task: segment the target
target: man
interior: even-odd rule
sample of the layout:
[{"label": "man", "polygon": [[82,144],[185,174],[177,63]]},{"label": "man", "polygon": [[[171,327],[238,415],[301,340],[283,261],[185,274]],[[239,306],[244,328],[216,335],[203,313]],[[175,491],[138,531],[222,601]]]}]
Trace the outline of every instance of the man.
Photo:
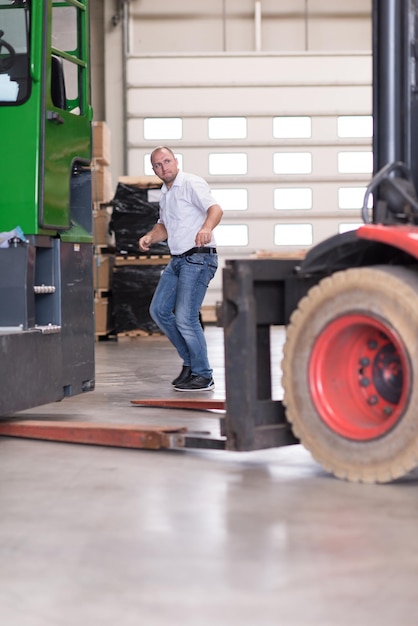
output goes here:
[{"label": "man", "polygon": [[173,151],[167,147],[158,147],[151,153],[151,161],[154,172],[164,182],[161,191],[159,220],[151,230],[138,240],[140,251],[147,252],[152,244],[167,240],[172,257],[161,277],[150,306],[151,317],[163,331],[174,346],[183,362],[182,371],[172,382],[175,390],[197,392],[208,391],[214,389],[213,373],[208,360],[206,340],[199,319],[199,312],[209,284],[217,269],[218,260],[213,230],[220,222],[223,211],[211,194],[208,184],[200,177],[180,171]]}]

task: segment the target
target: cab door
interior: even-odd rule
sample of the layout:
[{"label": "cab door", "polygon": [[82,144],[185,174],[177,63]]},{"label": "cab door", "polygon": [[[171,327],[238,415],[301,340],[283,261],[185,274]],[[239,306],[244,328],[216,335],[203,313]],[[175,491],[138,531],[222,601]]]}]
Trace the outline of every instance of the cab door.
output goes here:
[{"label": "cab door", "polygon": [[41,229],[69,230],[71,226],[71,179],[76,163],[87,165],[90,161],[90,130],[91,113],[89,105],[88,48],[88,29],[87,0],[67,0],[67,2],[48,0],[48,19],[49,45],[45,47],[45,88],[43,114],[44,140],[42,160],[43,180],[43,200],[40,205],[39,224]]},{"label": "cab door", "polygon": [[38,185],[39,121],[39,84],[33,81],[30,73],[31,61],[30,55],[31,51],[30,34],[33,33],[32,8],[28,2],[15,3],[11,0],[0,0],[0,141],[1,151],[0,164],[0,232],[9,231],[19,225],[25,234],[33,234],[37,229],[38,213],[35,197]]}]

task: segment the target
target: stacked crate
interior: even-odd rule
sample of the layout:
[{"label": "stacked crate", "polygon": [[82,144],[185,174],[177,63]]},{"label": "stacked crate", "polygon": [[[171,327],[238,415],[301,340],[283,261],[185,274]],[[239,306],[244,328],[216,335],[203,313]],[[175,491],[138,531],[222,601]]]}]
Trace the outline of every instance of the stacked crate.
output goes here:
[{"label": "stacked crate", "polygon": [[113,190],[110,166],[110,154],[111,150],[110,131],[105,121],[93,122],[93,153],[92,176],[93,211],[94,270],[95,319],[96,327],[96,338],[105,337],[112,331],[111,304],[113,267],[115,260],[113,240],[110,233],[110,221],[111,215],[110,202],[113,196]]},{"label": "stacked crate", "polygon": [[121,177],[118,182],[116,193],[112,203],[112,228],[114,232],[116,255],[113,273],[112,308],[115,333],[119,336],[141,336],[160,332],[149,313],[149,306],[160,277],[170,258],[167,242],[151,245],[150,252],[146,254],[139,252],[138,239],[153,227],[159,216],[159,197],[162,183],[157,177],[151,176],[142,177]]}]

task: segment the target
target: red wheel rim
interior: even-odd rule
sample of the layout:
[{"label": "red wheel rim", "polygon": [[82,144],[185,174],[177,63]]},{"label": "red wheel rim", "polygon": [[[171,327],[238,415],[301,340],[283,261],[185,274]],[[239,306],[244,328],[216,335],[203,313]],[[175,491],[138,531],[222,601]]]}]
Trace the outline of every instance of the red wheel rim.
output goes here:
[{"label": "red wheel rim", "polygon": [[410,370],[406,349],[397,334],[376,318],[362,314],[347,314],[338,318],[327,325],[314,344],[309,364],[308,379],[313,402],[318,413],[331,430],[347,438],[364,441],[376,438],[388,432],[402,417],[407,403],[410,387]]}]

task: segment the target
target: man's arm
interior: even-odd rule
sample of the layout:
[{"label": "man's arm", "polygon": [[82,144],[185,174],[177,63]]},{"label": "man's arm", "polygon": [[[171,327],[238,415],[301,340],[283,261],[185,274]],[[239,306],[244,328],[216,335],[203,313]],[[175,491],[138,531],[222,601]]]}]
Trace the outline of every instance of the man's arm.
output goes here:
[{"label": "man's arm", "polygon": [[152,244],[161,242],[167,240],[167,232],[165,226],[161,223],[157,223],[151,230],[139,239],[139,249],[144,252],[148,252]]},{"label": "man's arm", "polygon": [[220,223],[223,213],[222,209],[219,205],[215,204],[208,208],[207,213],[206,219],[200,230],[198,232],[195,239],[197,247],[204,246],[211,241],[213,229]]}]

